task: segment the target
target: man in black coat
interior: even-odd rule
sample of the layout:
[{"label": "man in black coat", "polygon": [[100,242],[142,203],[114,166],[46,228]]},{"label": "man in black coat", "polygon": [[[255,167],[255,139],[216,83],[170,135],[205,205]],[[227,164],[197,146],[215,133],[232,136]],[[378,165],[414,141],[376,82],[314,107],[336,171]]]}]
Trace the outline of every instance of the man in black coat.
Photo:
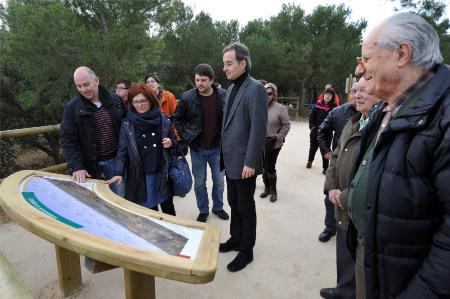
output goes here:
[{"label": "man in black coat", "polygon": [[193,71],[196,88],[183,93],[174,113],[173,120],[178,133],[184,143],[190,145],[192,172],[194,179],[194,186],[199,214],[196,221],[206,222],[209,214],[209,202],[206,184],[207,176],[207,164],[209,164],[213,183],[211,196],[213,203],[212,212],[217,215],[220,219],[226,220],[230,217],[223,209],[224,176],[224,172],[220,170],[220,142],[224,103],[226,91],[223,89],[218,89],[214,84],[214,72],[211,66],[207,64],[198,64]]},{"label": "man in black coat", "polygon": [[448,66],[443,64],[439,48],[439,38],[434,28],[421,17],[410,13],[399,13],[388,18],[369,33],[362,45],[362,57],[358,59],[357,74],[370,81],[367,92],[385,100],[369,115],[370,121],[362,132],[360,150],[356,157],[356,164],[359,168],[355,169],[349,191],[349,212],[352,222],[349,228],[349,239],[352,249],[356,249],[356,282],[357,298],[428,298],[450,298],[450,71]]},{"label": "man in black coat", "polygon": [[[111,93],[105,88],[99,84],[99,79],[93,70],[85,66],[81,66],[74,71],[74,82],[79,93],[66,105],[60,131],[60,139],[65,158],[68,165],[68,172],[78,182],[85,182],[87,176],[99,179],[110,179],[113,175],[115,158],[118,146],[118,139],[121,122],[126,110],[120,97]],[[112,190],[119,195],[124,196],[124,185],[111,185]]]}]

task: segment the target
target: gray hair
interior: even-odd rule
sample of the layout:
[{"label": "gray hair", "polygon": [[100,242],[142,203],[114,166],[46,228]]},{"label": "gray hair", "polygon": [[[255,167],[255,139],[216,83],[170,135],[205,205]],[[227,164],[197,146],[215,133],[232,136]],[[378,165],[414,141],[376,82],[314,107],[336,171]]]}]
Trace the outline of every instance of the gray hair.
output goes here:
[{"label": "gray hair", "polygon": [[378,41],[379,46],[383,48],[392,49],[396,48],[402,43],[406,42],[411,44],[412,49],[412,63],[416,66],[424,70],[428,70],[436,64],[442,62],[443,60],[439,47],[439,38],[434,28],[423,18],[417,15],[411,13],[403,12],[394,15],[382,21],[378,28],[384,29]]},{"label": "gray hair", "polygon": [[244,60],[246,61],[246,72],[250,71],[251,67],[251,62],[250,53],[248,47],[243,44],[238,42],[234,42],[223,49],[223,53],[225,53],[229,51],[235,50],[236,56],[236,58],[238,62]]}]

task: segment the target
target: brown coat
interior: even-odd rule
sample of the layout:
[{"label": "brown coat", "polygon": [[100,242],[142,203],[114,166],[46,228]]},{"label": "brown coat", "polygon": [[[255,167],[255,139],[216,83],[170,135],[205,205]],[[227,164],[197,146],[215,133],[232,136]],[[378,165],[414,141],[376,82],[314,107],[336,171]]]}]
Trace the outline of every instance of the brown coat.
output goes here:
[{"label": "brown coat", "polygon": [[278,137],[274,147],[276,149],[282,147],[286,137],[290,129],[290,122],[287,110],[285,106],[275,101],[273,101],[268,107],[268,117],[266,133],[266,137]]},{"label": "brown coat", "polygon": [[338,145],[334,151],[327,171],[324,186],[324,193],[327,194],[330,189],[339,189],[341,192],[339,198],[342,207],[335,208],[335,217],[338,223],[343,229],[347,229],[348,223],[348,188],[351,182],[351,173],[354,161],[355,153],[361,137],[361,134],[358,132],[359,128],[359,120],[362,116],[359,112],[353,116],[343,129]]}]

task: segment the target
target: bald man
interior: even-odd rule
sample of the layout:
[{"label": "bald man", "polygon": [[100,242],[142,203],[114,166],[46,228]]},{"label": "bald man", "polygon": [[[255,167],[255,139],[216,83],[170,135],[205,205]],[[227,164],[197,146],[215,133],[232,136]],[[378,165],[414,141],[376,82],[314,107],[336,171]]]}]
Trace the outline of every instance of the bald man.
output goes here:
[{"label": "bald man", "polygon": [[[118,138],[121,122],[126,110],[118,96],[109,92],[106,88],[99,84],[99,79],[93,70],[85,66],[81,66],[74,71],[74,82],[79,93],[66,105],[60,131],[60,140],[68,166],[68,172],[76,182],[85,182],[87,176],[98,179],[109,179],[113,176],[114,163],[118,145]],[[112,191],[119,195],[123,196],[123,185],[111,186]]]}]

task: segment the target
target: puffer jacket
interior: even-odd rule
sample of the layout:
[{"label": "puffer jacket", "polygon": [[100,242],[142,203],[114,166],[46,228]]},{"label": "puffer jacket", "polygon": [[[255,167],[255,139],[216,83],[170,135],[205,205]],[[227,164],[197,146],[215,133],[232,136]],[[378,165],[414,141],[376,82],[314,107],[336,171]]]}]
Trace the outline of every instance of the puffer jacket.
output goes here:
[{"label": "puffer jacket", "polygon": [[[349,103],[346,103],[331,110],[325,119],[319,127],[318,136],[318,141],[321,153],[324,154],[335,150],[336,148],[343,129],[352,117],[356,112],[355,107]],[[328,141],[332,139],[332,144]]]},{"label": "puffer jacket", "polygon": [[[173,116],[174,125],[181,139],[188,144],[191,144],[202,131],[202,126],[203,118],[201,106],[198,97],[198,90],[195,88],[183,93]],[[214,91],[218,98],[218,108],[219,124],[222,125],[224,101],[225,101],[226,90],[222,89],[218,89],[213,85]],[[219,127],[219,132],[222,130]]]},{"label": "puffer jacket", "polygon": [[[368,186],[365,207],[365,248],[364,259],[367,298],[394,298],[417,299],[450,298],[450,94],[450,70],[448,66],[441,64],[435,66],[435,73],[432,79],[423,86],[415,103],[411,104],[406,101],[401,109],[391,120],[381,134],[373,152],[373,159],[370,165]],[[363,133],[361,141],[361,150],[356,163],[360,163],[368,144],[375,135],[383,116],[382,110],[385,105],[381,105],[373,114],[367,128],[368,134]]]},{"label": "puffer jacket", "polygon": [[335,216],[337,223],[342,229],[346,230],[348,226],[348,188],[351,182],[352,170],[356,151],[362,134],[359,131],[359,120],[362,114],[358,111],[350,120],[343,129],[339,142],[332,155],[329,166],[326,173],[326,177],[324,185],[324,193],[327,194],[329,190],[334,189],[340,190],[339,200],[341,207],[335,209]]}]

